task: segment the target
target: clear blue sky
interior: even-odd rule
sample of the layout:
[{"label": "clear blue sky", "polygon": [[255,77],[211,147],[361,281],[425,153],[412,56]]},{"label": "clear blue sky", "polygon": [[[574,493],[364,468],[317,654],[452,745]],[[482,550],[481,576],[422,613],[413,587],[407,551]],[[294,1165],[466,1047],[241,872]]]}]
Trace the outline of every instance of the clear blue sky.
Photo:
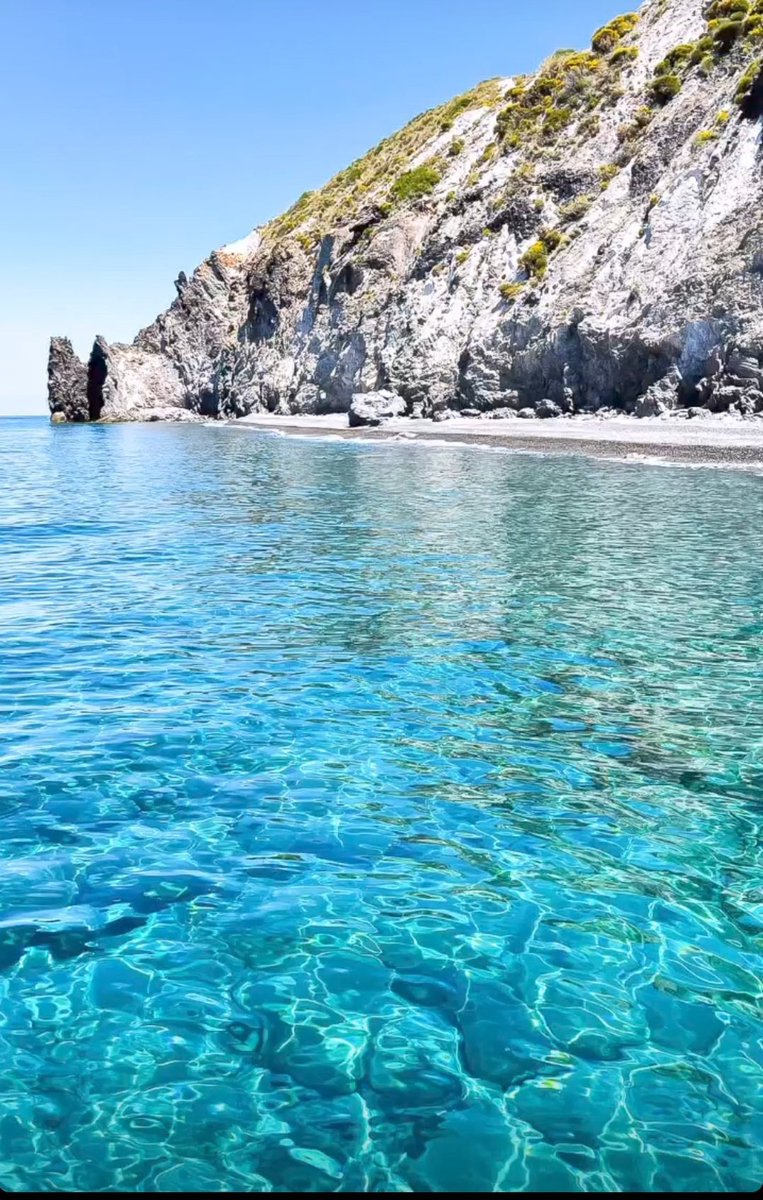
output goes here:
[{"label": "clear blue sky", "polygon": [[112,340],[129,340],[172,300],[178,270],[191,271],[214,247],[236,239],[289,206],[300,193],[317,186],[415,115],[492,76],[531,70],[553,49],[586,45],[594,29],[630,5],[619,0],[391,0],[274,0],[0,0],[0,42],[5,53],[0,78],[0,413],[45,412],[47,341],[51,334],[68,334],[84,356],[97,332]]}]

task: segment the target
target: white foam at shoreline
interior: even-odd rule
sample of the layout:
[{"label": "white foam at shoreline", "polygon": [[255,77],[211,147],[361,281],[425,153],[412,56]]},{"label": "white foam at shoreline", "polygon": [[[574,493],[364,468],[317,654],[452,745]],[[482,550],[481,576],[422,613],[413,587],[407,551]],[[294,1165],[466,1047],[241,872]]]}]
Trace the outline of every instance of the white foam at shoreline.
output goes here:
[{"label": "white foam at shoreline", "polygon": [[[683,419],[675,417],[635,418],[622,414],[604,418],[593,415],[553,418],[541,421],[522,421],[517,418],[492,420],[455,417],[443,424],[427,419],[397,418],[384,423],[381,429],[385,436],[402,435],[410,438],[433,433],[450,442],[458,441],[459,435],[489,439],[500,437],[524,441],[553,441],[573,445],[580,440],[637,447],[637,452],[648,446],[656,450],[689,447],[695,449],[763,449],[763,418],[743,418],[720,414],[703,418]],[[335,414],[278,416],[258,413],[240,419],[235,423],[251,428],[293,430],[348,431],[347,414]]]},{"label": "white foam at shoreline", "polygon": [[[500,444],[490,441],[462,441],[453,436],[440,438],[420,437],[413,432],[406,432],[385,428],[385,437],[344,436],[334,432],[306,432],[298,428],[286,429],[240,420],[224,424],[229,428],[246,425],[249,430],[291,440],[379,447],[453,448],[501,454],[542,457],[582,456],[617,465],[674,467],[694,469],[738,470],[763,475],[763,463],[705,459],[690,460],[672,457],[668,451],[675,448],[690,447],[700,452],[705,447],[690,442],[662,443],[667,454],[659,455],[660,443],[654,445],[655,454],[643,454],[636,451],[621,455],[603,452],[603,440],[598,441],[602,449],[594,452],[584,443],[579,446],[575,443],[584,439],[551,438],[555,446],[541,445],[534,447]],[[734,445],[719,447],[734,450]],[[208,424],[220,427],[220,423],[210,422]]]}]

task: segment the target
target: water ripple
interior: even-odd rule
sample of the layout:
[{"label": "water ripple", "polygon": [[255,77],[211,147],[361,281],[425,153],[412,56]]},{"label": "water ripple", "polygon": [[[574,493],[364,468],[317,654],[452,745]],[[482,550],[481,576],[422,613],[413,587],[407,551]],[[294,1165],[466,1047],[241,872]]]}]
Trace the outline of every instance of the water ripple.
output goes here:
[{"label": "water ripple", "polygon": [[7,1190],[500,1191],[755,1190],[763,1175],[762,1029],[763,615],[763,482],[754,475],[479,452],[463,447],[291,440],[212,427],[49,427],[44,421],[0,422],[0,1066],[0,1185]]}]

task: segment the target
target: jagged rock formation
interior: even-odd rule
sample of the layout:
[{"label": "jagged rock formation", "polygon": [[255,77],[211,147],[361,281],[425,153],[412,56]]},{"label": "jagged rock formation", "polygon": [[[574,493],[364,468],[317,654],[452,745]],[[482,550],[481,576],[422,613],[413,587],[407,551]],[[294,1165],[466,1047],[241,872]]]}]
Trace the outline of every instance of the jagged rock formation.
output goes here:
[{"label": "jagged rock formation", "polygon": [[175,303],[127,347],[96,339],[85,382],[66,341],[53,339],[49,375],[51,412],[72,419],[134,419],[348,411],[358,393],[393,392],[409,414],[445,417],[455,411],[534,415],[617,409],[644,415],[693,406],[763,412],[763,0],[649,0],[638,13],[618,18],[595,34],[590,51],[559,51],[531,77],[493,80],[419,118],[269,225],[211,255],[189,278],[179,275]]},{"label": "jagged rock formation", "polygon": [[90,419],[87,401],[87,384],[88,374],[86,368],[74,353],[70,339],[55,337],[51,339],[48,363],[48,378],[51,418],[58,421],[82,422]]}]

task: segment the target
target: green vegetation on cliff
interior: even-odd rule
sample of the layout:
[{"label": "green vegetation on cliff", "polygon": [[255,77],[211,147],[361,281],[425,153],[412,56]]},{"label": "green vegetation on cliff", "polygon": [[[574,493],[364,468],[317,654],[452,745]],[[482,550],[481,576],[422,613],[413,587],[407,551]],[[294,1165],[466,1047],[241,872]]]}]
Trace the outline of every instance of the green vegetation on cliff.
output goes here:
[{"label": "green vegetation on cliff", "polygon": [[385,139],[364,156],[336,175],[322,189],[304,194],[289,210],[266,226],[265,235],[275,241],[303,226],[310,225],[318,232],[351,215],[372,197],[392,205],[425,196],[438,183],[433,174],[439,170],[436,163],[410,165],[430,140],[450,129],[460,115],[472,109],[496,107],[503,97],[498,80],[488,80],[462,95],[415,118],[398,132]]},{"label": "green vegetation on cliff", "polygon": [[[495,136],[470,163],[457,191],[448,192],[447,204],[454,205],[463,191],[478,188],[484,172],[498,155],[519,155],[515,178],[525,186],[520,172],[540,158],[557,158],[570,138],[582,141],[595,137],[601,126],[600,114],[624,95],[640,50],[634,42],[639,26],[640,14],[629,12],[615,18],[594,33],[590,50],[563,49],[550,56],[534,75],[517,77],[510,88],[495,78],[417,117],[315,191],[304,193],[286,213],[269,223],[263,234],[274,245],[291,235],[304,252],[311,252],[324,233],[359,216],[368,224],[385,218],[400,206],[425,202],[461,155],[469,150],[469,122],[460,121],[456,136],[447,136],[458,120],[473,110],[496,109]],[[739,73],[736,95],[738,105],[748,105],[760,78],[763,43],[763,0],[714,0],[704,9],[705,31],[695,42],[679,42],[658,62],[643,87],[635,113],[617,130],[621,149],[602,180],[602,188],[634,154],[656,115],[677,97],[694,71],[704,77],[717,70]],[[589,194],[572,200],[560,215],[564,224],[581,219],[595,198]],[[700,131],[696,144],[716,140],[713,131]],[[542,264],[535,263],[530,273],[542,275]]]}]

